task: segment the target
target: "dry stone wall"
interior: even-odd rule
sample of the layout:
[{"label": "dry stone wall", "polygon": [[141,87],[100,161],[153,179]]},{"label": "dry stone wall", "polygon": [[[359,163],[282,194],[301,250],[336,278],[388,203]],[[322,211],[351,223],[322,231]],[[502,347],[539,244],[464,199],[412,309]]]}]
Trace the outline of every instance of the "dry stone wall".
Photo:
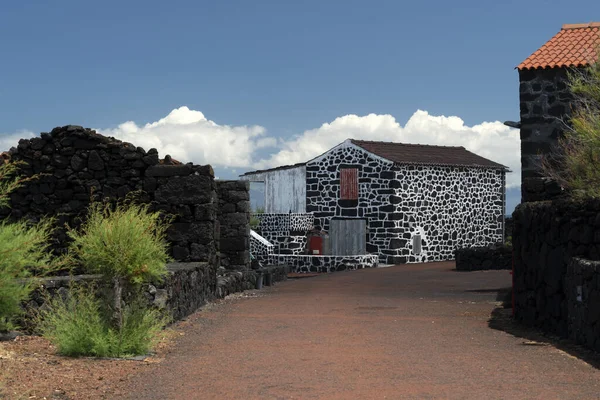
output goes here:
[{"label": "dry stone wall", "polygon": [[[160,283],[145,284],[142,288],[149,305],[168,311],[174,320],[179,320],[191,314],[208,302],[214,300],[217,287],[217,278],[214,268],[209,263],[203,262],[181,263],[175,262],[167,265],[168,273]],[[67,296],[71,286],[93,283],[101,288],[106,285],[106,291],[110,291],[110,284],[103,281],[101,275],[79,275],[75,276],[59,276],[36,279],[36,288],[28,300],[23,306],[26,312],[20,317],[19,324],[23,329],[29,332],[33,331],[35,324],[36,311],[43,307],[48,298],[55,296]],[[125,295],[126,300],[128,295],[127,291]]]},{"label": "dry stone wall", "polygon": [[216,240],[217,230],[216,217],[218,205],[213,172],[211,166],[161,164],[156,149],[145,150],[128,143],[100,135],[93,130],[71,125],[56,128],[35,138],[20,140],[18,146],[9,151],[12,160],[25,162],[21,172],[26,178],[38,174],[38,178],[26,183],[11,195],[11,209],[0,210],[0,218],[38,220],[44,216],[56,217],[56,228],[51,246],[56,253],[63,253],[68,245],[65,224],[76,228],[83,218],[91,201],[123,199],[134,192],[140,201],[151,204],[151,208],[173,216],[174,220],[168,232],[171,255],[176,261],[205,261],[217,268]]},{"label": "dry stone wall", "polygon": [[[143,285],[142,290],[150,306],[167,311],[174,321],[180,320],[191,314],[207,303],[224,297],[230,294],[256,288],[259,275],[271,274],[272,283],[287,280],[288,267],[284,265],[274,265],[254,271],[227,271],[222,275],[216,275],[213,266],[205,262],[197,262],[183,263],[175,262],[167,265],[168,274],[161,282]],[[94,284],[100,289],[100,293],[111,290],[110,284],[103,280],[101,275],[77,275],[48,277],[36,280],[36,288],[28,300],[23,304],[24,312],[17,321],[22,330],[29,333],[35,333],[35,322],[36,314],[48,299],[57,296],[66,297],[69,292],[69,288],[73,286]],[[124,297],[126,302],[130,294],[126,291]]]},{"label": "dry stone wall", "polygon": [[512,270],[512,246],[495,245],[484,247],[476,247],[457,249],[455,253],[456,265],[456,270],[461,271],[499,270]]},{"label": "dry stone wall", "polygon": [[[570,312],[573,305],[570,299],[576,291],[576,286],[581,285],[581,277],[567,279],[569,266],[574,257],[592,260],[600,260],[600,199],[581,202],[572,202],[564,200],[551,201],[522,203],[518,206],[513,214],[514,225],[513,232],[515,318],[525,324],[538,327],[548,332],[566,337],[573,333],[568,322],[579,316]],[[600,279],[595,268],[581,267],[570,275],[583,275],[587,279]]]},{"label": "dry stone wall", "polygon": [[42,215],[56,216],[58,229],[54,238],[55,249],[60,252],[64,251],[67,240],[64,224],[77,225],[77,218],[83,214],[92,199],[99,200],[104,197],[115,198],[124,198],[130,192],[142,189],[145,169],[159,163],[158,153],[154,148],[147,152],[136,146],[99,135],[91,130],[76,126],[67,126],[60,128],[56,128],[49,133],[42,133],[40,137],[20,140],[18,146],[9,152],[12,160],[26,162],[20,173],[27,177],[40,174],[39,178],[26,184],[11,195],[11,210],[4,210],[2,217],[6,217],[10,211],[12,218],[38,220]]},{"label": "dry stone wall", "polygon": [[167,239],[171,245],[171,254],[174,259],[180,261],[205,261],[214,266],[218,265],[217,248],[218,225],[216,219],[218,206],[212,169],[210,166],[196,166],[189,164],[177,166],[157,165],[146,169],[143,187],[148,190],[153,209],[158,210],[176,217],[167,232]]},{"label": "dry stone wall", "polygon": [[248,270],[250,267],[250,216],[249,181],[216,181],[217,185],[218,199],[219,206],[218,217],[220,236],[219,241],[220,263],[224,268],[231,270]]}]

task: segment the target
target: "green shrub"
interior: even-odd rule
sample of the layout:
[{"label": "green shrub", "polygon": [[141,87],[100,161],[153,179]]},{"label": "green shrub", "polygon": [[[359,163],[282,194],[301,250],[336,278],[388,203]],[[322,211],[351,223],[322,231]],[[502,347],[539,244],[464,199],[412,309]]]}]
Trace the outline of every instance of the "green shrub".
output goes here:
[{"label": "green shrub", "polygon": [[0,158],[0,208],[8,207],[10,202],[10,193],[19,188],[24,180],[18,175],[19,164],[20,166],[23,163],[12,162],[6,163]]},{"label": "green shrub", "polygon": [[166,264],[169,260],[168,253],[168,246],[165,240],[166,231],[169,225],[162,222],[159,212],[149,212],[149,205],[127,204],[121,204],[114,207],[108,204],[94,203],[90,207],[86,220],[79,230],[69,230],[68,234],[72,240],[69,250],[70,256],[88,272],[101,274],[109,279],[116,278],[123,279],[130,283],[136,284],[151,280],[159,280],[167,273]]},{"label": "green shrub", "polygon": [[37,322],[38,328],[41,334],[55,344],[59,353],[68,356],[123,357],[147,354],[155,344],[158,337],[158,332],[168,323],[168,318],[158,310],[147,308],[140,296],[131,300],[125,307],[123,311],[123,323],[121,329],[115,329],[109,322],[110,310],[106,308],[106,303],[96,296],[97,292],[95,286],[81,286],[71,287],[66,297],[57,296],[48,299],[45,305],[38,315]]},{"label": "green shrub", "polygon": [[[47,244],[50,236],[52,221],[47,220],[34,225],[28,224],[23,221],[12,223],[0,221],[0,332],[13,328],[13,320],[22,310],[20,305],[30,294],[33,288],[33,283],[26,279],[32,276],[32,271],[39,273],[48,272],[51,263],[47,251]],[[25,180],[16,175],[19,163],[0,163],[0,207],[9,207],[9,194],[20,186]]]},{"label": "green shrub", "polygon": [[[148,206],[130,202],[115,205],[92,202],[86,219],[78,230],[69,229],[68,233],[72,241],[69,248],[69,259],[87,272],[102,274],[106,281],[112,282],[112,291],[102,299],[97,298],[92,288],[71,288],[67,297],[49,299],[47,308],[41,312],[37,320],[41,333],[55,344],[61,354],[72,356],[86,355],[102,357],[117,357],[144,354],[152,347],[156,334],[166,323],[166,318],[157,310],[149,308],[143,299],[140,285],[144,282],[163,279],[167,272],[166,264],[169,260],[165,238],[168,226],[159,213],[150,212]],[[139,294],[128,298],[126,305],[123,301],[123,291]]]},{"label": "green shrub", "polygon": [[26,278],[31,277],[31,269],[36,267],[39,271],[49,267],[50,262],[46,248],[51,229],[51,221],[46,221],[33,226],[28,226],[25,222],[10,223],[0,222],[0,331],[12,328],[12,319],[22,312],[21,304],[30,294],[34,287],[32,281]]}]

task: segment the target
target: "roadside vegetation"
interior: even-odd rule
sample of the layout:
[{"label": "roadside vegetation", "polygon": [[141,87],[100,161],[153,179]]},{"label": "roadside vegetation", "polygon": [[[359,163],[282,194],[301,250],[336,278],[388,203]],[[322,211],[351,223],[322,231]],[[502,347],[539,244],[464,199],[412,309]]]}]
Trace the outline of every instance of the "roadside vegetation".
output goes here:
[{"label": "roadside vegetation", "polygon": [[[46,302],[34,318],[38,332],[55,344],[60,354],[71,356],[119,357],[147,354],[156,342],[157,334],[170,320],[165,312],[150,306],[144,292],[144,284],[162,280],[167,274],[168,248],[165,238],[169,220],[149,210],[149,206],[130,200],[119,204],[92,203],[85,221],[80,228],[67,230],[71,243],[66,256],[59,258],[52,257],[48,247],[55,220],[45,219],[36,223],[23,220],[14,222],[6,220],[0,221],[0,333],[15,329],[14,320],[24,312],[23,305],[36,287],[36,278],[67,266],[92,274],[101,274],[105,279],[94,284],[72,285],[64,296],[45,294]],[[10,207],[10,193],[18,189],[26,180],[18,175],[19,163],[0,163],[0,208]]]},{"label": "roadside vegetation", "polygon": [[78,230],[68,230],[71,241],[68,254],[70,262],[80,267],[87,273],[101,274],[104,278],[98,285],[71,287],[67,297],[55,296],[47,301],[47,305],[38,315],[38,326],[41,333],[56,345],[61,354],[75,356],[119,357],[146,354],[152,346],[157,333],[166,325],[169,319],[162,311],[149,307],[143,293],[143,284],[162,280],[167,273],[166,265],[169,260],[165,237],[168,224],[160,218],[159,212],[150,212],[148,206],[129,202],[117,205],[94,203],[90,206],[86,220]]},{"label": "roadside vegetation", "polygon": [[168,322],[167,316],[159,310],[147,307],[141,297],[136,297],[127,302],[121,311],[121,319],[118,327],[113,324],[111,310],[104,298],[98,296],[98,288],[94,285],[71,286],[68,296],[63,297],[59,296],[48,298],[47,305],[39,314],[38,327],[41,334],[56,345],[58,353],[68,356],[123,357],[147,354],[151,350],[158,340],[158,334]]}]

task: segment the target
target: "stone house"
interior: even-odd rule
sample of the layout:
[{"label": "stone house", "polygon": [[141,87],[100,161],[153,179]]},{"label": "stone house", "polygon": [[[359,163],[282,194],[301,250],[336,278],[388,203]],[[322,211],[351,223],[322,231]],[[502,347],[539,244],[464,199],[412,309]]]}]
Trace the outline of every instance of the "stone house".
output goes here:
[{"label": "stone house", "polygon": [[550,152],[566,128],[570,114],[572,97],[568,87],[568,69],[585,67],[598,59],[598,46],[600,46],[600,22],[582,24],[565,24],[558,33],[516,67],[519,74],[520,122],[515,125],[520,128],[522,176],[522,202],[548,200],[554,198],[561,193],[561,188],[554,182],[542,176],[539,169],[541,156]]},{"label": "stone house", "polygon": [[505,179],[506,167],[470,152],[463,147],[449,147],[366,141],[348,139],[325,153],[305,163],[259,171],[248,172],[240,177],[253,182],[265,182],[265,210],[266,214],[289,213],[298,214],[309,213],[314,216],[315,223],[328,232],[332,220],[364,220],[365,231],[355,235],[365,235],[367,253],[379,254],[379,262],[394,264],[400,263],[449,260],[454,259],[454,250],[461,247],[484,246],[503,241],[505,206]]}]

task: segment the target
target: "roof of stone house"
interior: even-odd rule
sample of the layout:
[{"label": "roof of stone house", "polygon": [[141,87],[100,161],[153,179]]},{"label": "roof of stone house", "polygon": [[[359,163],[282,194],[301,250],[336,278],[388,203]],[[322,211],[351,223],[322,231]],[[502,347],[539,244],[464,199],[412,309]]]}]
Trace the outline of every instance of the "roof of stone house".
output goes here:
[{"label": "roof of stone house", "polygon": [[352,143],[373,154],[398,164],[440,165],[476,167],[503,169],[509,169],[505,166],[482,157],[467,150],[463,147],[439,146],[432,145],[410,144],[391,142],[363,141],[351,139]]},{"label": "roof of stone house", "polygon": [[559,32],[541,47],[520,64],[516,68],[520,70],[552,68],[559,67],[581,67],[597,61],[599,55],[600,41],[600,22],[593,22],[582,24],[565,24]]},{"label": "roof of stone house", "polygon": [[[485,158],[471,152],[462,147],[442,146],[414,144],[408,144],[393,142],[368,141],[349,139],[351,143],[375,155],[397,164],[432,165],[474,167],[500,169],[504,169],[508,170],[508,167]],[[295,168],[306,165],[306,163],[300,163],[292,165],[287,165],[269,169],[247,172],[239,176],[245,176],[274,171]],[[328,154],[329,150],[323,154]]]},{"label": "roof of stone house", "polygon": [[164,159],[159,159],[159,164],[162,165],[182,165],[183,163],[177,160],[172,158],[171,156],[167,154]]}]

